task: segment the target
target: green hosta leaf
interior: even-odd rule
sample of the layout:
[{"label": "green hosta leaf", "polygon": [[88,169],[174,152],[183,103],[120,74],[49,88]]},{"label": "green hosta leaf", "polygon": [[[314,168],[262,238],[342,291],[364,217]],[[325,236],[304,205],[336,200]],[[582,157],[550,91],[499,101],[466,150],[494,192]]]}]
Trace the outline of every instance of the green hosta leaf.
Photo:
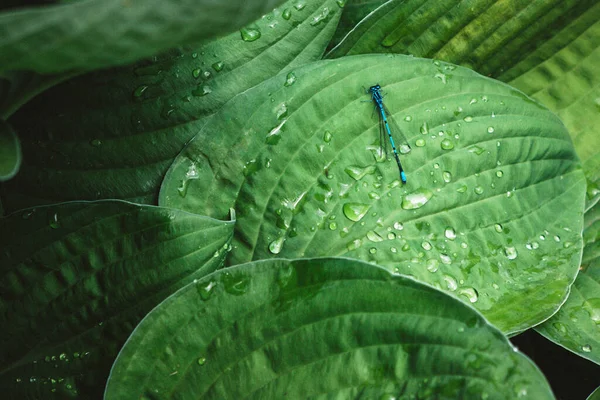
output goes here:
[{"label": "green hosta leaf", "polygon": [[304,260],[269,260],[224,269],[187,286],[166,300],[148,315],[136,329],[119,355],[111,372],[106,393],[106,400],[149,398],[193,398],[197,399],[254,398],[260,399],[335,398],[512,399],[516,398],[553,399],[552,394],[543,376],[527,358],[515,351],[505,337],[470,307],[430,287],[365,263],[346,259],[329,258]]},{"label": "green hosta leaf", "polygon": [[[289,258],[337,255],[368,260],[448,290],[473,304],[505,332],[516,332],[547,319],[562,304],[575,277],[581,254],[581,232],[585,181],[567,133],[560,121],[549,111],[510,87],[454,65],[402,56],[357,56],[310,65],[272,79],[230,101],[179,155],[167,175],[161,189],[160,204],[222,218],[232,206],[239,215],[229,265],[276,256]],[[410,153],[400,155],[408,177],[408,185],[400,184],[396,163],[381,156],[377,117],[363,87],[380,83],[386,91],[384,101],[413,147]],[[407,150],[398,131],[393,131],[400,152]]]},{"label": "green hosta leaf", "polygon": [[600,2],[571,0],[566,1],[550,0],[543,1],[517,0],[494,2],[483,0],[454,1],[440,0],[393,0],[387,2],[355,26],[345,28],[349,35],[328,56],[333,57],[350,54],[389,52],[412,54],[416,56],[436,58],[468,66],[485,75],[491,76],[511,84],[539,101],[560,117],[569,130],[584,167],[592,192],[596,193],[600,184],[599,152],[600,146],[600,69],[596,67],[600,62]]},{"label": "green hosta leaf", "polygon": [[1,364],[0,387],[5,399],[41,398],[46,399],[72,397],[77,393],[84,398],[100,398],[111,365],[120,348],[139,321],[156,305],[182,286],[213,271],[223,262],[233,232],[233,222],[225,222],[180,211],[115,201],[68,203],[28,210],[0,219],[0,326],[0,360]]},{"label": "green hosta leaf", "polygon": [[18,171],[22,160],[21,149],[20,143],[11,126],[0,118],[0,182],[5,181],[14,177]]},{"label": "green hosta leaf", "polygon": [[578,154],[581,158],[589,185],[588,193],[591,201],[598,195],[600,183],[600,101],[600,37],[600,3],[596,2],[595,6],[574,20],[523,61],[501,75],[501,79],[522,90],[545,105],[558,114],[569,130]]},{"label": "green hosta leaf", "polygon": [[156,203],[160,183],[169,165],[185,144],[201,129],[207,117],[234,96],[287,68],[296,66],[320,58],[334,29],[341,10],[334,0],[313,0],[300,7],[294,1],[259,20],[249,32],[262,32],[260,37],[250,42],[244,41],[239,32],[219,39],[189,51],[175,51],[152,61],[142,62],[132,67],[86,75],[65,83],[45,93],[18,113],[11,120],[22,136],[25,161],[22,171],[4,190],[4,201],[7,211],[45,203],[79,199],[118,198],[143,203]]},{"label": "green hosta leaf", "polygon": [[150,56],[176,46],[203,41],[240,28],[284,1],[278,0],[228,1],[222,2],[190,0],[164,1],[159,0],[125,3],[121,0],[89,0],[67,4],[6,11],[0,14],[0,57],[2,70],[32,70],[43,73],[52,73],[71,70],[85,70],[129,63],[141,58]]},{"label": "green hosta leaf", "polygon": [[584,246],[585,246],[580,270],[567,301],[553,317],[535,329],[549,339],[583,357],[600,364],[600,202],[585,214]]}]

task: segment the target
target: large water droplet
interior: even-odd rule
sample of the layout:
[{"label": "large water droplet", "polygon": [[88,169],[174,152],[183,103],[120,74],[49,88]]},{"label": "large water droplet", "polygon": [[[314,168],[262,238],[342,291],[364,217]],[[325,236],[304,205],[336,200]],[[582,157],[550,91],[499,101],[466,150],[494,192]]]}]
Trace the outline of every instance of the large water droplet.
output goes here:
[{"label": "large water droplet", "polygon": [[185,197],[190,183],[190,181],[194,180],[199,179],[199,173],[197,167],[195,163],[193,163],[188,167],[188,172],[187,170],[186,174],[182,180],[181,184],[178,188],[178,192],[181,197]]},{"label": "large water droplet", "polygon": [[424,147],[426,143],[424,139],[418,139],[415,141],[415,145],[418,147]]},{"label": "large water droplet", "polygon": [[459,289],[457,293],[460,295],[464,296],[472,303],[473,303],[477,302],[478,298],[478,294],[476,290],[473,288],[466,287]]},{"label": "large water droplet", "polygon": [[284,84],[284,86],[288,87],[293,85],[296,81],[296,76],[294,72],[291,72],[286,75],[286,80]]},{"label": "large water droplet", "polygon": [[429,130],[428,131],[428,126],[427,122],[423,122],[423,123],[420,128],[420,132],[425,135],[428,134]]},{"label": "large water droplet", "polygon": [[416,191],[405,196],[402,201],[401,207],[406,210],[410,210],[417,209],[423,206],[432,198],[433,194],[429,189],[421,188]]},{"label": "large water droplet", "polygon": [[240,30],[241,37],[244,41],[249,42],[255,41],[261,37],[261,33],[259,29],[256,27],[245,27]]},{"label": "large water droplet", "polygon": [[192,95],[196,96],[197,97],[202,97],[212,93],[212,89],[209,86],[200,84],[192,91]]},{"label": "large water droplet", "polygon": [[273,241],[269,244],[269,251],[273,254],[278,254],[281,252],[285,239],[286,238],[282,236]]},{"label": "large water droplet", "polygon": [[365,204],[359,203],[345,203],[343,206],[343,212],[346,217],[350,220],[356,222],[360,221],[366,214],[370,206]]},{"label": "large water droplet", "polygon": [[358,181],[368,174],[373,174],[376,170],[375,166],[372,165],[364,168],[357,166],[350,166],[346,168],[345,167],[345,171],[349,176]]},{"label": "large water droplet", "polygon": [[428,251],[432,249],[432,247],[431,243],[427,242],[428,241],[424,241],[421,243],[421,247],[425,250]]},{"label": "large water droplet", "polygon": [[517,251],[515,247],[505,247],[504,252],[506,256],[509,260],[512,260],[516,259],[518,255]]},{"label": "large water droplet", "polygon": [[435,259],[428,259],[426,262],[426,267],[429,272],[434,273],[438,270],[439,266],[439,261]]},{"label": "large water droplet", "polygon": [[445,183],[447,183],[451,182],[452,178],[452,174],[448,171],[444,171],[442,174],[442,177]]},{"label": "large water droplet", "polygon": [[588,344],[581,346],[582,351],[587,352],[591,352],[592,350],[592,346]]},{"label": "large water droplet", "polygon": [[220,72],[224,67],[224,63],[221,61],[219,61],[212,64],[212,68],[217,72]]},{"label": "large water droplet", "polygon": [[383,237],[382,237],[377,233],[374,231],[369,231],[366,236],[367,236],[367,239],[373,242],[380,242],[384,241]]},{"label": "large water droplet", "polygon": [[454,148],[454,144],[451,140],[446,138],[441,141],[440,146],[443,150],[450,150]]},{"label": "large water droplet", "polygon": [[327,21],[330,11],[328,7],[324,7],[321,13],[314,17],[313,19],[310,23],[311,26],[315,26],[323,22]]},{"label": "large water droplet", "polygon": [[329,143],[330,143],[332,139],[332,135],[330,131],[329,132],[328,130],[324,132],[323,138],[324,142]]},{"label": "large water droplet", "polygon": [[283,130],[284,126],[287,121],[287,119],[283,119],[280,123],[271,130],[266,136],[265,143],[271,145],[276,145],[281,139],[281,133]]},{"label": "large water droplet", "polygon": [[443,275],[443,278],[446,283],[447,287],[447,289],[451,291],[455,291],[457,289],[458,285],[456,279],[451,276],[447,275]]},{"label": "large water droplet", "polygon": [[291,18],[292,13],[290,9],[284,9],[282,13],[282,15],[283,19],[288,20]]},{"label": "large water droplet", "polygon": [[444,232],[445,237],[451,240],[455,240],[456,236],[456,234],[455,230],[451,227],[447,227]]},{"label": "large water droplet", "polygon": [[134,90],[133,95],[133,96],[137,98],[141,97],[148,88],[148,86],[146,85],[141,85]]}]

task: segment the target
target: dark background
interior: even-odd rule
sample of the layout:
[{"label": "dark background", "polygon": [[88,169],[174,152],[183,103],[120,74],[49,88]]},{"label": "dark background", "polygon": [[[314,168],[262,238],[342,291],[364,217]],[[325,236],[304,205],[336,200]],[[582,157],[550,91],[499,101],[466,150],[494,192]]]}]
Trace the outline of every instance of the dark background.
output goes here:
[{"label": "dark background", "polygon": [[600,366],[575,354],[552,342],[531,329],[509,340],[533,361],[544,374],[558,400],[585,400],[600,384]]}]

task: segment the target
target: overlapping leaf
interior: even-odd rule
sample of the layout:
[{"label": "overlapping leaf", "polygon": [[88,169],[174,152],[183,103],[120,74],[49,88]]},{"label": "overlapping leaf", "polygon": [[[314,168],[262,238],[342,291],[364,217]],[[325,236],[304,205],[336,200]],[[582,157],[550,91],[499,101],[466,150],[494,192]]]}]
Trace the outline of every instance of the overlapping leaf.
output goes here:
[{"label": "overlapping leaf", "polygon": [[529,360],[514,350],[505,337],[472,308],[430,287],[365,263],[346,259],[327,258],[303,260],[269,260],[224,269],[187,286],[162,303],[148,315],[136,329],[119,355],[111,372],[105,398],[109,400],[148,398],[172,399],[177,398],[215,399],[236,398],[280,399],[285,398],[345,398],[500,399],[528,398],[537,400],[554,398],[543,376]]},{"label": "overlapping leaf", "polygon": [[285,69],[320,58],[335,28],[341,9],[334,0],[312,0],[301,5],[291,1],[282,7],[266,15],[242,35],[238,32],[206,44],[192,51],[178,51],[135,66],[87,75],[68,82],[46,93],[23,109],[11,120],[22,138],[25,160],[22,171],[4,190],[4,202],[8,211],[44,203],[80,199],[117,198],[146,203],[156,203],[159,185],[169,165],[185,143],[200,130],[206,118],[232,97]]},{"label": "overlapping leaf", "polygon": [[84,398],[100,398],[110,367],[122,345],[140,320],[156,305],[182,286],[215,270],[224,260],[233,231],[233,222],[225,222],[180,211],[115,201],[70,203],[28,210],[0,219],[0,323],[2,327],[0,334],[0,387],[4,399],[44,398],[69,398],[78,395]]},{"label": "overlapping leaf", "polygon": [[[239,216],[229,264],[278,256],[293,257],[341,255],[367,260],[441,287],[470,302],[505,332],[516,332],[543,321],[558,309],[575,277],[581,253],[581,230],[585,180],[565,128],[551,112],[512,88],[454,65],[402,56],[357,56],[309,65],[261,84],[230,102],[179,155],[164,180],[159,203],[221,218],[234,206]],[[413,150],[401,156],[409,184],[401,185],[395,163],[381,153],[376,114],[363,87],[379,83],[384,87],[386,103]],[[398,130],[393,132],[400,152],[407,151]]]},{"label": "overlapping leaf", "polygon": [[600,204],[597,204],[585,214],[584,251],[580,271],[574,284],[571,288],[571,292],[567,301],[551,319],[535,329],[549,339],[583,357],[600,364]]},{"label": "overlapping leaf", "polygon": [[31,70],[43,73],[53,73],[72,70],[86,70],[130,63],[144,57],[148,57],[180,45],[196,43],[236,30],[277,6],[282,0],[244,0],[221,2],[192,0],[127,2],[120,0],[90,0],[48,6],[9,10],[0,13],[0,70]]}]

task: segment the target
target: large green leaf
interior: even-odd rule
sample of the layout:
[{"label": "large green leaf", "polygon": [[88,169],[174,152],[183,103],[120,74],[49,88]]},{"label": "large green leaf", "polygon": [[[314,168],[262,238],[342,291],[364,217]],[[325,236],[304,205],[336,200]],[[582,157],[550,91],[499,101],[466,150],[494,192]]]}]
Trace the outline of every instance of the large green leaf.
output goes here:
[{"label": "large green leaf", "polygon": [[[547,319],[562,304],[577,272],[582,249],[581,234],[585,181],[566,129],[552,113],[511,87],[453,65],[410,57],[377,55],[352,57],[312,64],[294,71],[295,83],[290,85],[289,75],[280,75],[244,93],[228,103],[179,155],[164,180],[159,204],[222,218],[233,206],[239,215],[229,265],[276,256],[289,257],[344,255],[374,262],[448,290],[473,304],[506,333],[519,331]],[[380,82],[385,91],[385,102],[407,137],[413,151],[400,155],[408,177],[408,185],[401,185],[395,163],[380,154],[377,117],[363,88]],[[394,132],[400,151],[404,150],[398,131]]]},{"label": "large green leaf", "polygon": [[111,366],[120,348],[139,321],[156,305],[182,286],[215,270],[224,260],[233,231],[233,222],[225,222],[180,211],[115,201],[66,203],[54,206],[31,209],[0,219],[0,366],[0,386],[4,399],[43,399],[72,397],[78,394],[83,398],[99,399]]},{"label": "large green leaf", "polygon": [[538,326],[536,330],[549,339],[583,357],[600,364],[600,202],[585,214],[584,251],[579,275],[571,288],[571,292],[566,302],[554,316],[542,325]]},{"label": "large green leaf", "polygon": [[0,118],[0,182],[13,178],[18,172],[21,162],[22,157],[20,143],[11,126]]},{"label": "large green leaf", "polygon": [[86,75],[65,83],[45,93],[10,119],[22,138],[25,161],[21,173],[3,189],[3,199],[7,210],[66,200],[117,198],[144,203],[156,203],[160,183],[169,165],[185,144],[201,129],[207,117],[234,96],[285,69],[320,58],[334,29],[341,10],[334,0],[311,0],[302,7],[294,0],[258,21],[248,34],[262,32],[260,38],[250,42],[244,40],[236,33],[206,44],[192,51],[179,51],[130,67]]},{"label": "large green leaf", "polygon": [[588,400],[600,400],[600,387],[599,387],[592,393],[590,395],[587,399]]},{"label": "large green leaf", "polygon": [[5,70],[32,70],[43,73],[91,69],[126,64],[141,58],[150,56],[176,46],[203,41],[239,28],[284,2],[280,0],[243,0],[219,2],[204,0],[177,0],[173,1],[151,0],[127,2],[120,0],[89,0],[48,6],[6,11],[0,14],[0,69]]},{"label": "large green leaf", "polygon": [[[526,0],[493,1],[485,0],[406,0],[391,0],[375,10],[376,3],[370,5],[374,12],[354,26],[346,26],[348,36],[328,55],[335,58],[342,55],[381,52],[393,52],[440,59],[468,66],[483,74],[509,83],[536,99],[559,115],[569,130],[591,186],[591,192],[598,193],[600,185],[600,135],[598,129],[600,122],[600,4],[596,1],[569,0],[565,1],[553,0],[536,1]],[[353,13],[360,7],[348,7]]]},{"label": "large green leaf", "polygon": [[346,259],[329,258],[304,260],[267,260],[224,269],[185,287],[159,305],[138,326],[117,358],[108,382],[105,399],[229,399],[336,398],[503,399],[526,398],[539,400],[554,398],[545,380],[533,363],[514,349],[503,335],[472,308],[430,287],[365,263]]}]

